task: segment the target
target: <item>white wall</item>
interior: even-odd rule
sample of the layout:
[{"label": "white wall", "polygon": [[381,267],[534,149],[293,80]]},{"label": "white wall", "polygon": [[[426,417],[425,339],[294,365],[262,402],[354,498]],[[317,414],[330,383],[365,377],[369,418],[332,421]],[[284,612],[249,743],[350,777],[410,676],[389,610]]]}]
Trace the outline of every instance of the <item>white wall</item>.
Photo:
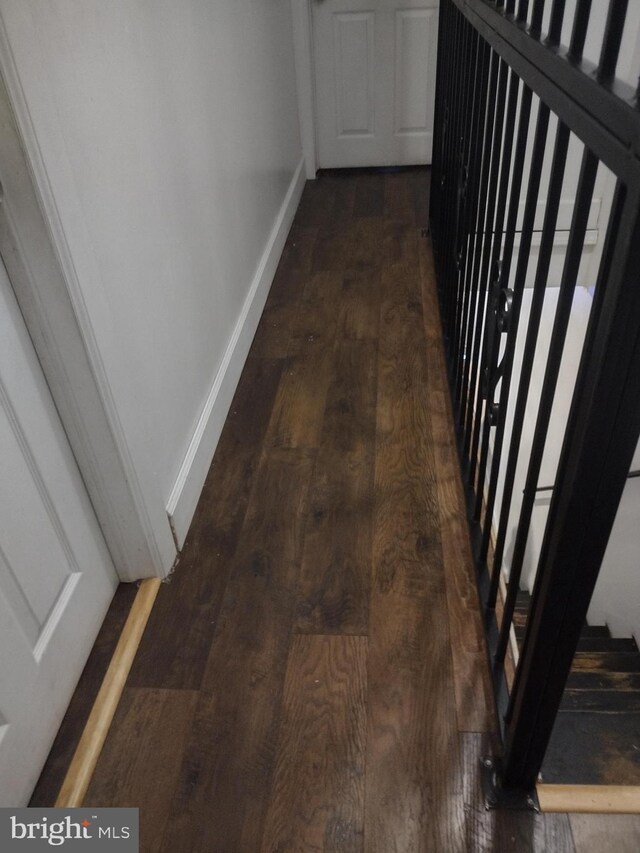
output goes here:
[{"label": "white wall", "polygon": [[0,0],[0,12],[6,35],[2,64],[12,68],[22,89],[34,132],[31,145],[41,157],[79,282],[83,301],[160,545],[165,571],[176,556],[165,510],[170,509],[180,542],[184,537],[262,307],[303,184],[289,0]]}]

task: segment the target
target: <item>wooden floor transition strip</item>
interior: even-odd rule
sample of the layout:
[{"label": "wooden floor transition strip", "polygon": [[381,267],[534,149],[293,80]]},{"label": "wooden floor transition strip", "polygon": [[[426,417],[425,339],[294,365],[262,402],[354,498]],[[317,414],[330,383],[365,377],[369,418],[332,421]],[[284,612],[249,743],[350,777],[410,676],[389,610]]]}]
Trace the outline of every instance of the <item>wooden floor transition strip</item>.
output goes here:
[{"label": "wooden floor transition strip", "polygon": [[107,735],[161,583],[160,578],[142,580],[105,676],[55,803],[56,807],[72,808],[81,806]]},{"label": "wooden floor transition strip", "polygon": [[540,807],[543,812],[578,813],[585,813],[636,814],[640,813],[640,786],[592,785],[578,785],[546,784],[542,783],[537,785],[537,791]]}]

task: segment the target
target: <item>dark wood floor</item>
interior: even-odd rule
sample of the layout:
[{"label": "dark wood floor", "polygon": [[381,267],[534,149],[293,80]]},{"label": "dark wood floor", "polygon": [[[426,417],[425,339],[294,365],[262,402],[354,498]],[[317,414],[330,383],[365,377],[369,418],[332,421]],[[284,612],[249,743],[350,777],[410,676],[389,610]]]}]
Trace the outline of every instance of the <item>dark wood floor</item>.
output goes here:
[{"label": "dark wood floor", "polygon": [[[327,176],[307,184],[178,568],[160,593],[85,802],[94,806],[140,806],[143,851],[247,853],[254,851],[569,851],[575,849],[568,816],[485,812],[479,786],[479,756],[490,747],[492,725],[484,653],[446,391],[429,240],[420,232],[427,224],[428,171]],[[37,799],[44,805],[48,788],[42,781]],[[588,822],[576,826],[588,838]]]}]

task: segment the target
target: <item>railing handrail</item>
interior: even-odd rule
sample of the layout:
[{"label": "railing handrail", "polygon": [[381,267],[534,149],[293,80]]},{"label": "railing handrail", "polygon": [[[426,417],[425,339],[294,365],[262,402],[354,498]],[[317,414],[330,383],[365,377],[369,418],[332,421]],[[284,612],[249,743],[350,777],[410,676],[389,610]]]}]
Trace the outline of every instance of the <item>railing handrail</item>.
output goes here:
[{"label": "railing handrail", "polygon": [[488,0],[451,0],[478,32],[518,75],[579,138],[589,137],[591,148],[598,158],[620,177],[625,179],[627,166],[632,169],[640,167],[640,117],[638,113],[638,92],[625,82],[615,78],[603,79],[599,77],[597,65],[581,56],[579,60],[571,58],[568,47],[552,45],[541,39],[532,38],[525,25]]}]

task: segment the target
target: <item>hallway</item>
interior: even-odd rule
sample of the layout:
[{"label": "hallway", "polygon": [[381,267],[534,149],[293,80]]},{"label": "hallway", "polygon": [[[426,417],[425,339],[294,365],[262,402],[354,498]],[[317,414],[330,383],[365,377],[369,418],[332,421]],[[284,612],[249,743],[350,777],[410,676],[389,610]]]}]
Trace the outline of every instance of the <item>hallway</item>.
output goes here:
[{"label": "hallway", "polygon": [[[571,851],[592,823],[584,817],[486,812],[479,785],[479,757],[490,748],[493,715],[450,417],[430,247],[428,236],[428,170],[325,176],[307,184],[179,564],[169,583],[162,586],[86,799],[91,806],[139,806],[143,851],[250,853],[254,851]],[[46,804],[46,783],[42,779],[33,803]]]}]

